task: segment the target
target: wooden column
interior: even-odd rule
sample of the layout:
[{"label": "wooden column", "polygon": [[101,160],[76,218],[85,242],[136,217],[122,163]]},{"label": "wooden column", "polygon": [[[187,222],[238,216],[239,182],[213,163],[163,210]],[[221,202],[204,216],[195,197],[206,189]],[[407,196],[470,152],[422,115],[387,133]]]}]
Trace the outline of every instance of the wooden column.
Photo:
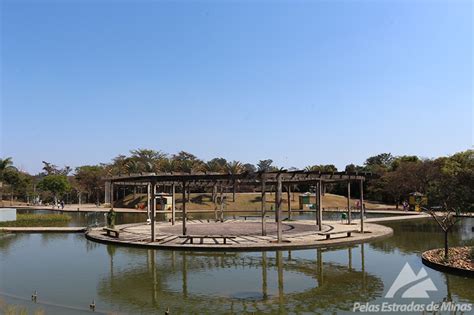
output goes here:
[{"label": "wooden column", "polygon": [[361,233],[364,233],[364,218],[365,214],[364,207],[363,188],[363,181],[361,178],[360,183],[360,217],[361,229]]},{"label": "wooden column", "polygon": [[155,240],[155,214],[156,210],[155,201],[156,201],[155,194],[155,190],[156,182],[151,182],[149,186],[150,187],[151,187],[150,197],[149,201],[149,205],[151,205],[150,213],[151,217],[151,242],[154,242]]},{"label": "wooden column", "polygon": [[224,211],[223,209],[224,205],[223,188],[221,184],[220,191],[220,221],[223,222],[223,220],[224,214],[223,216]]},{"label": "wooden column", "polygon": [[[110,181],[106,181],[105,183],[104,192],[105,194],[104,199],[104,203],[107,204],[111,204],[110,199],[110,191],[111,183]],[[80,197],[80,192],[79,195]],[[0,188],[1,190],[1,186]],[[35,189],[35,186],[34,187]]]},{"label": "wooden column", "polygon": [[150,183],[148,183],[147,186],[147,211],[148,219],[151,220],[151,216],[150,211],[151,210],[150,201],[151,197],[150,199]]},{"label": "wooden column", "polygon": [[288,211],[288,219],[291,219],[291,185],[288,185],[287,188],[287,198],[288,200],[287,199]]},{"label": "wooden column", "polygon": [[262,225],[262,236],[265,236],[266,234],[266,189],[265,178],[264,174],[262,174],[261,179],[261,205]]},{"label": "wooden column", "polygon": [[321,180],[318,183],[317,187],[317,191],[318,199],[317,197],[318,202],[317,209],[318,223],[318,227],[321,232],[322,228],[322,188],[323,190],[322,186],[323,184]]},{"label": "wooden column", "polygon": [[351,195],[351,183],[352,182],[348,181],[347,190],[348,195],[347,198],[348,217],[348,224],[351,224],[351,215],[352,217],[351,210],[351,201],[350,203]]},{"label": "wooden column", "polygon": [[113,181],[110,185],[110,203],[112,210],[114,207],[114,186]]},{"label": "wooden column", "polygon": [[176,210],[175,193],[175,183],[173,183],[171,188],[172,200],[172,212],[171,221],[172,225],[175,225],[175,214]]},{"label": "wooden column", "polygon": [[187,234],[186,225],[187,214],[186,213],[186,183],[187,182],[183,181],[182,186],[182,221],[183,219],[182,226],[182,231],[183,235],[185,235]]},{"label": "wooden column", "polygon": [[211,198],[213,203],[216,204],[217,202],[217,182],[215,182],[213,183],[212,192],[212,196]]},{"label": "wooden column", "polygon": [[275,213],[277,221],[277,236],[278,242],[282,242],[282,234],[281,217],[281,213],[282,193],[282,182],[281,173],[277,173],[277,183],[275,201]]}]

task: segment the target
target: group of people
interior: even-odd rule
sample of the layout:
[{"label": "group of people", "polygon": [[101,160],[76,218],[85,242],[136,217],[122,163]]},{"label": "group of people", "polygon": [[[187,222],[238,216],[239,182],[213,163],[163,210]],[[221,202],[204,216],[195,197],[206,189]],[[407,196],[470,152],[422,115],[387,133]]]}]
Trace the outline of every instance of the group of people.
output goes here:
[{"label": "group of people", "polygon": [[64,200],[60,200],[62,201],[57,202],[54,204],[53,205],[53,209],[57,207],[59,209],[63,210],[65,205]]}]

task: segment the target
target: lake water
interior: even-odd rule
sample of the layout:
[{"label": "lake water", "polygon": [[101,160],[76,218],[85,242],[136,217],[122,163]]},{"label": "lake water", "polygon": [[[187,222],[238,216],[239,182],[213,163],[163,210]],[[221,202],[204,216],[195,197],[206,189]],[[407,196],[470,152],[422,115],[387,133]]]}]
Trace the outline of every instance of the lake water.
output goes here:
[{"label": "lake water", "polygon": [[[207,253],[176,251],[160,251],[99,244],[87,240],[81,234],[24,234],[0,236],[0,312],[5,303],[19,305],[32,311],[42,309],[47,314],[90,314],[89,305],[94,298],[97,306],[96,313],[136,314],[153,313],[163,314],[168,307],[173,314],[268,313],[350,313],[354,302],[382,302],[388,300],[384,296],[406,262],[410,263],[416,274],[423,266],[419,255],[425,250],[442,246],[443,236],[436,224],[430,219],[394,222],[386,224],[394,229],[394,236],[383,240],[329,250],[321,249],[240,253]],[[433,301],[438,302],[448,299],[453,301],[474,303],[474,280],[443,273],[424,267],[438,290],[430,292],[430,299],[415,299],[424,303]],[[468,218],[462,220],[450,234],[451,245],[474,245],[473,231],[474,219]],[[31,293],[38,290],[38,304],[31,303]],[[407,302],[404,298],[397,296],[389,301]]]}]

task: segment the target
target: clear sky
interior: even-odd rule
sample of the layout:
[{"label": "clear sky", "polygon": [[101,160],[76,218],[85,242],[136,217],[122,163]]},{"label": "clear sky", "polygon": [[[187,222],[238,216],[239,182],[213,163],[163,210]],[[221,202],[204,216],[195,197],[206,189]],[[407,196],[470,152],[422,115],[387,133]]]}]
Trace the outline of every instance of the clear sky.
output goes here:
[{"label": "clear sky", "polygon": [[11,156],[22,169],[35,173],[41,169],[43,159],[58,165],[75,166],[109,161],[117,155],[136,148],[150,148],[170,153],[186,150],[203,159],[218,157],[255,163],[260,159],[272,158],[277,165],[285,167],[332,163],[341,168],[350,163],[362,164],[368,156],[383,152],[434,157],[472,148],[473,140],[473,1],[467,1],[192,1],[120,1],[106,0],[48,1],[1,0],[1,157]]}]

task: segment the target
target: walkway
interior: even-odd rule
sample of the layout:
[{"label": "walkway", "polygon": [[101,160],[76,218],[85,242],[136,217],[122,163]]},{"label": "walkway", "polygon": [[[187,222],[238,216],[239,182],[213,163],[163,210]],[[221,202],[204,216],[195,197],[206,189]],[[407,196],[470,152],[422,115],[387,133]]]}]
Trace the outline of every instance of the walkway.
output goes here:
[{"label": "walkway", "polygon": [[[210,236],[200,241],[199,237],[192,245],[182,235],[182,226],[178,224],[174,226],[166,222],[157,223],[155,228],[156,240],[152,243],[150,225],[144,224],[133,224],[121,225],[116,227],[120,232],[119,239],[108,235],[100,228],[92,229],[85,234],[89,240],[105,243],[111,243],[130,246],[169,249],[204,250],[226,250],[246,251],[312,248],[334,246],[358,243],[392,235],[392,228],[374,224],[367,224],[365,233],[354,232],[347,238],[347,231],[360,230],[360,225],[350,225],[332,222],[324,222],[322,232],[342,232],[338,234],[332,234],[331,239],[327,240],[325,235],[318,235],[318,231],[314,221],[304,220],[282,222],[283,236],[283,242],[278,243],[276,233],[276,223],[267,221],[267,236],[261,236],[261,221],[228,220],[223,223],[203,220],[188,220],[187,225],[187,235],[195,235]],[[225,244],[218,236],[231,236]]]}]

